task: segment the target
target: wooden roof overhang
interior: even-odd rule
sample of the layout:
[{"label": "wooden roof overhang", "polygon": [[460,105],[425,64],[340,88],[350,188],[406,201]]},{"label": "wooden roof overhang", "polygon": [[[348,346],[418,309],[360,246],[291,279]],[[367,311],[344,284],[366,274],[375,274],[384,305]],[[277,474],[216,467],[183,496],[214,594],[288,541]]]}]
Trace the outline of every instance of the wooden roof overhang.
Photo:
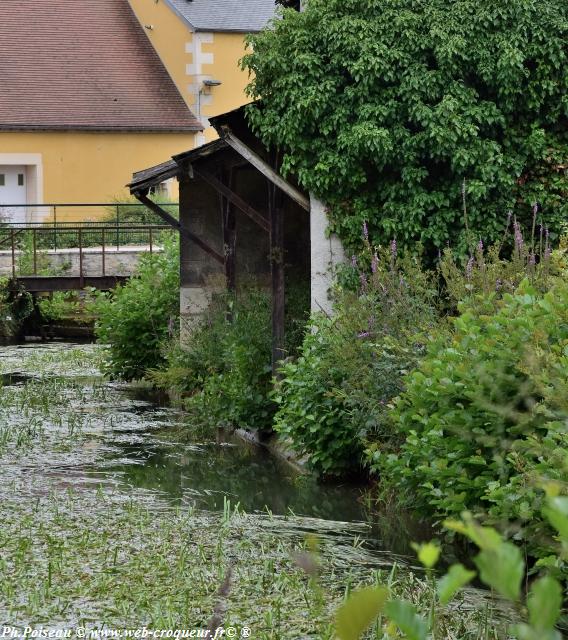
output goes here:
[{"label": "wooden roof overhang", "polygon": [[[196,148],[176,155],[170,160],[162,164],[134,174],[132,182],[128,185],[132,194],[142,203],[219,262],[224,264],[228,289],[234,288],[235,258],[234,207],[238,208],[270,236],[270,260],[272,287],[272,357],[273,369],[276,375],[277,364],[284,356],[284,259],[283,226],[284,222],[282,208],[277,205],[276,190],[284,193],[306,211],[310,211],[309,198],[277,172],[278,153],[273,150],[267,150],[249,130],[244,119],[244,107],[234,110],[209,119],[221,138]],[[150,199],[148,193],[151,187],[174,175],[180,177],[185,176],[198,177],[210,185],[221,196],[223,204],[223,228],[225,255],[221,255]],[[268,219],[255,209],[233,190],[231,177],[214,172],[220,164],[227,168],[243,166],[249,164],[266,178],[270,186],[268,204]]]}]

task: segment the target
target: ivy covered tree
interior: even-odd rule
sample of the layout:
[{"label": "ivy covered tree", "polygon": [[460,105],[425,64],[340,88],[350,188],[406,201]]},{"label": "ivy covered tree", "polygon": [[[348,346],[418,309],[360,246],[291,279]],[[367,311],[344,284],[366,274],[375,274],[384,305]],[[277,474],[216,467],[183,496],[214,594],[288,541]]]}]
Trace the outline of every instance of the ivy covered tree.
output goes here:
[{"label": "ivy covered tree", "polygon": [[536,223],[549,227],[553,237],[568,215],[568,1],[558,0],[308,0],[302,13],[286,8],[270,29],[250,37],[251,51],[241,63],[252,72],[248,93],[252,99],[263,99],[247,111],[251,125],[264,141],[279,146],[283,152],[283,171],[297,175],[301,184],[329,203],[332,223],[348,246],[357,248],[365,220],[373,242],[385,244],[395,237],[401,245],[421,241],[430,252],[450,242],[464,251],[473,240],[496,241],[502,234],[509,211],[530,227],[534,210],[539,210]]}]

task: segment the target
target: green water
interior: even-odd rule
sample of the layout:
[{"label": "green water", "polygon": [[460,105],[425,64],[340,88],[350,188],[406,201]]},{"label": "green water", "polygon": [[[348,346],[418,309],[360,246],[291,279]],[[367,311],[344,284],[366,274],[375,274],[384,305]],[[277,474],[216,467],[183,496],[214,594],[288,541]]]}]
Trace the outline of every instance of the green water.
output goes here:
[{"label": "green water", "polygon": [[[2,487],[25,475],[27,481],[40,477],[43,487],[100,487],[143,495],[151,494],[166,504],[188,506],[220,512],[228,499],[246,512],[296,516],[343,523],[341,530],[349,529],[348,523],[355,523],[353,530],[359,533],[363,523],[370,522],[365,505],[364,488],[347,484],[321,484],[311,475],[300,474],[285,462],[277,459],[262,448],[222,432],[210,435],[194,432],[180,411],[153,403],[144,391],[130,385],[104,380],[98,368],[99,347],[93,345],[48,343],[4,347],[0,349],[0,373],[4,381],[4,393],[10,396],[1,403],[0,413],[12,428],[22,428],[26,422],[37,425],[38,435],[16,449],[8,462],[4,461],[0,474]],[[409,550],[409,535],[414,539],[422,535],[419,527],[396,516],[383,527],[380,519],[367,529],[375,548],[381,548],[383,534],[389,538],[388,550],[403,554]],[[37,405],[29,407],[29,415],[18,415],[17,406],[23,397],[33,397]]]},{"label": "green water", "polygon": [[[409,542],[428,538],[431,533],[398,512],[369,516],[362,486],[321,484],[311,475],[303,475],[256,446],[222,433],[207,435],[195,431],[181,412],[153,402],[145,389],[106,380],[100,372],[101,350],[97,346],[54,343],[0,347],[0,536],[0,624],[44,625],[57,630],[72,624],[134,626],[144,623],[171,628],[205,624],[213,606],[212,596],[229,565],[236,572],[228,617],[258,630],[258,638],[330,638],[331,603],[338,604],[348,583],[352,586],[385,579],[395,565],[407,572],[401,585],[410,590],[424,591]],[[295,551],[306,542],[306,534],[315,534],[321,547],[323,602],[294,562]],[[461,606],[475,613],[486,597],[471,589]]]}]

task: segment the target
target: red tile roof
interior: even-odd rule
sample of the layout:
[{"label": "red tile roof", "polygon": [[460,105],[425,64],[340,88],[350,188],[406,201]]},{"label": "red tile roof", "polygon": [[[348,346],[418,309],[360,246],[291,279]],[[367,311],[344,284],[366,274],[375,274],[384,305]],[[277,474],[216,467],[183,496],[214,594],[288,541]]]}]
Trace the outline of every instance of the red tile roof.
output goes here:
[{"label": "red tile roof", "polygon": [[202,126],[191,113],[134,15],[127,0],[0,0],[0,129],[19,130],[29,129],[106,130],[147,130],[164,131],[201,130]]}]

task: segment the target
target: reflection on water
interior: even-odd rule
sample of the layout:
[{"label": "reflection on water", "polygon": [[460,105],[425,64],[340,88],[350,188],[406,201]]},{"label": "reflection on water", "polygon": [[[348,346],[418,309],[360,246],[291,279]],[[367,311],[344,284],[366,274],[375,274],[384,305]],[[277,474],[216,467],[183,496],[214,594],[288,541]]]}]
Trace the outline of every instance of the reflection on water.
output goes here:
[{"label": "reflection on water", "polygon": [[247,512],[268,510],[276,514],[294,513],[319,518],[349,521],[363,519],[362,509],[359,502],[360,492],[355,488],[330,486],[322,487],[311,477],[296,474],[255,445],[229,439],[225,440],[188,443],[154,444],[141,448],[136,445],[125,445],[122,452],[128,462],[113,467],[112,471],[121,473],[123,481],[131,485],[165,492],[170,499],[181,502],[193,502],[198,506],[214,510],[223,509],[224,495]]},{"label": "reflection on water", "polygon": [[[101,486],[140,494],[153,494],[171,505],[193,505],[202,509],[220,511],[227,500],[246,512],[280,516],[293,515],[337,523],[353,523],[352,530],[361,535],[360,523],[369,520],[362,501],[363,489],[349,484],[321,484],[311,475],[302,475],[261,448],[231,435],[194,433],[180,412],[148,400],[140,390],[128,385],[104,381],[97,367],[97,348],[93,345],[35,344],[0,348],[0,373],[4,386],[0,415],[21,431],[33,422],[41,436],[28,442],[24,463],[19,455],[5,459],[0,475],[5,487],[8,480],[20,481],[40,476],[43,482],[34,484],[46,492],[49,487],[78,489]],[[398,514],[375,517],[373,527],[365,526],[365,535],[374,547],[398,553],[409,553],[409,541],[427,537],[414,522],[405,520]]]}]

